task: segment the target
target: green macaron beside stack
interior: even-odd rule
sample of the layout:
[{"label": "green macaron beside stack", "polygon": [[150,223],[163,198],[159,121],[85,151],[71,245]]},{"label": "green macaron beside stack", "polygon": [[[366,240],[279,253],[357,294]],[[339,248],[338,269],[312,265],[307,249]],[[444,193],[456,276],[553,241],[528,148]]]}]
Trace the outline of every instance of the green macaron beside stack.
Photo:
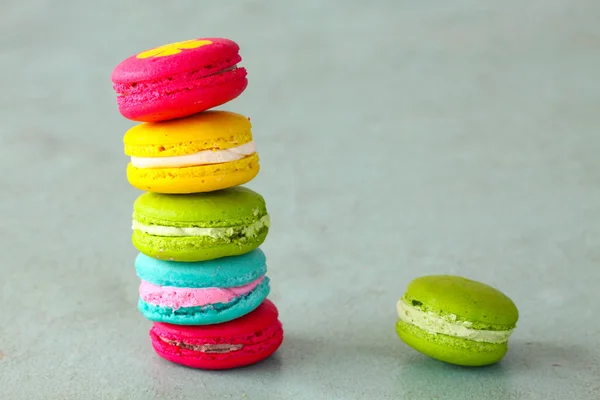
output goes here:
[{"label": "green macaron beside stack", "polygon": [[517,308],[511,299],[498,290],[488,285],[458,276],[442,275],[435,275],[417,278],[409,284],[405,294],[397,303],[398,318],[396,330],[401,340],[414,349],[437,360],[463,366],[482,366],[496,363],[504,357],[508,349],[508,340],[516,326],[519,316]]}]

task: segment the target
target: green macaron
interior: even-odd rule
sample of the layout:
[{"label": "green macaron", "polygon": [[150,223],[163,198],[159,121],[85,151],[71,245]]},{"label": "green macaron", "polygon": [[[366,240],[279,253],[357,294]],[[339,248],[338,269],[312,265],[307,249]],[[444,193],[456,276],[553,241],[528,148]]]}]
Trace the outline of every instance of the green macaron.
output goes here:
[{"label": "green macaron", "polygon": [[157,259],[186,262],[204,261],[229,256],[245,254],[258,247],[263,243],[268,233],[270,222],[264,199],[261,195],[247,188],[239,186],[233,188],[206,193],[186,194],[163,194],[147,192],[138,197],[134,204],[132,242],[141,253]]},{"label": "green macaron", "polygon": [[449,363],[464,366],[481,366],[493,364],[501,360],[508,350],[508,340],[516,326],[519,316],[517,308],[511,299],[496,289],[488,285],[458,276],[438,275],[418,278],[410,283],[405,294],[397,303],[399,319],[396,325],[396,330],[400,338],[412,348],[435,359]]}]

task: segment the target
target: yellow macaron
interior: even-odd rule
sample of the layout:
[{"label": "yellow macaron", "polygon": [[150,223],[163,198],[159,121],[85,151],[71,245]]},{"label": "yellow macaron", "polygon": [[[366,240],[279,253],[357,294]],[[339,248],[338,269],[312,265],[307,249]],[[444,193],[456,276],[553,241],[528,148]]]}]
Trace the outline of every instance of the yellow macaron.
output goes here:
[{"label": "yellow macaron", "polygon": [[124,138],[125,153],[132,158],[127,167],[127,176],[130,184],[138,189],[159,193],[177,193],[182,194],[214,191],[244,184],[252,180],[259,173],[259,159],[252,136],[251,124],[248,118],[242,115],[226,111],[208,111],[185,118],[158,122],[144,123],[136,126],[127,131]]}]

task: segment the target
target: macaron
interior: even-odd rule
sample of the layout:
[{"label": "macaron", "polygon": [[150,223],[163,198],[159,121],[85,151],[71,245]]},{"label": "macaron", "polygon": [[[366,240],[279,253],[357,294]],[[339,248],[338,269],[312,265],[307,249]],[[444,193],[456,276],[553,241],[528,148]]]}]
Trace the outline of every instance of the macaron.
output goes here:
[{"label": "macaron", "polygon": [[214,191],[243,184],[252,180],[259,173],[259,159],[253,139],[250,120],[242,115],[225,111],[207,111],[190,117],[161,122],[140,124],[128,130],[124,137],[124,152],[132,158],[127,168],[127,177],[131,185],[141,190],[162,193],[173,193],[182,194]]},{"label": "macaron", "polygon": [[271,301],[265,300],[256,310],[240,318],[223,324],[186,326],[155,322],[149,332],[155,352],[161,357],[174,363],[194,368],[215,370],[222,369],[228,369],[250,365],[265,359],[272,355],[280,346],[283,340],[283,330],[282,325],[278,319],[278,310]]},{"label": "macaron", "polygon": [[483,366],[496,363],[504,357],[508,349],[508,341],[516,326],[519,316],[518,309],[511,299],[498,290],[485,284],[458,276],[441,275],[419,277],[410,283],[405,294],[397,303],[398,319],[396,326],[397,335],[408,345],[418,351],[433,358],[447,363],[464,366]]},{"label": "macaron", "polygon": [[223,38],[200,38],[163,45],[134,55],[124,60],[116,66],[111,75],[113,87],[117,94],[117,104],[122,115],[130,120],[146,122],[167,120],[192,115],[226,103],[236,98],[244,91],[248,84],[246,69],[237,65],[242,59],[239,53],[239,46],[233,41]]},{"label": "macaron", "polygon": [[186,195],[174,194],[163,194],[147,192],[139,196],[134,203],[132,243],[140,252],[150,257],[165,260],[185,262],[205,261],[222,257],[240,255],[250,252],[261,245],[269,232],[270,220],[263,197],[259,194],[245,187],[239,186],[219,191]]},{"label": "macaron", "polygon": [[235,319],[247,314],[257,308],[267,296],[270,290],[269,278],[265,276],[267,270],[266,257],[259,248],[243,255],[192,263],[181,263],[155,259],[140,253],[135,262],[136,272],[140,279],[138,309],[148,320],[182,325],[195,325],[218,324]]}]

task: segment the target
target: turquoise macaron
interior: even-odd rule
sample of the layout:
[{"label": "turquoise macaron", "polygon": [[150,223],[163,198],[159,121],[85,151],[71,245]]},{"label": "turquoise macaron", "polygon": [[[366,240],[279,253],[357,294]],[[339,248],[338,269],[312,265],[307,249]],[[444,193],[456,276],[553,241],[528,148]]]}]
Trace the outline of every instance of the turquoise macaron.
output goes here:
[{"label": "turquoise macaron", "polygon": [[444,275],[433,275],[417,278],[410,283],[404,295],[397,303],[398,320],[395,328],[401,340],[416,350],[437,360],[461,366],[482,366],[496,363],[504,357],[508,349],[508,341],[514,330],[519,317],[518,309],[511,299],[497,289],[483,283],[458,276]]},{"label": "turquoise macaron", "polygon": [[229,256],[242,255],[258,247],[265,241],[270,225],[270,219],[263,196],[247,188],[240,186],[207,193],[185,194],[163,194],[148,192],[139,196],[134,204],[132,228],[132,243],[143,254],[158,259],[183,262],[191,262],[204,261]]},{"label": "turquoise macaron", "polygon": [[201,262],[185,263],[155,259],[140,253],[137,257],[135,263],[136,272],[140,279],[138,309],[147,319],[157,322],[163,322],[179,325],[202,325],[217,324],[233,320],[250,313],[260,305],[269,294],[270,288],[265,255],[259,248],[242,255],[227,257]]}]

